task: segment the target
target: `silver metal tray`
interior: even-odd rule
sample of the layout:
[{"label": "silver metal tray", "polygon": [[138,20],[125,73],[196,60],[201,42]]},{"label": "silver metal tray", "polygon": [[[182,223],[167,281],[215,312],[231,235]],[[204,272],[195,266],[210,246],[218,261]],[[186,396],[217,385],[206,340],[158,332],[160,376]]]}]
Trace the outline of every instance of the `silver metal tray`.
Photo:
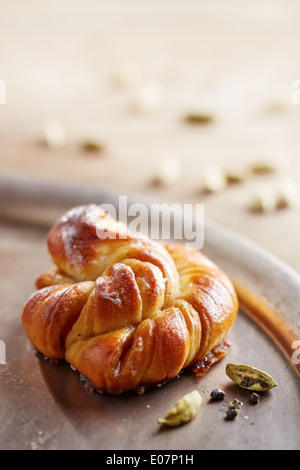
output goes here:
[{"label": "silver metal tray", "polygon": [[[228,338],[232,346],[227,356],[212,367],[206,375],[198,379],[192,371],[187,371],[178,379],[159,387],[154,387],[141,395],[131,392],[116,397],[89,391],[80,380],[79,375],[63,362],[55,366],[34,350],[27,339],[20,323],[21,309],[34,287],[34,280],[49,264],[49,256],[46,250],[45,237],[52,219],[69,207],[86,202],[116,202],[116,196],[96,191],[70,187],[3,181],[0,185],[0,214],[2,218],[0,229],[1,282],[0,337],[6,348],[6,364],[0,364],[0,449],[61,449],[150,450],[293,449],[300,449],[300,368],[294,347],[300,336],[300,276],[264,250],[249,241],[209,220],[205,221],[205,242],[203,251],[226,271],[235,284],[240,298],[241,308],[238,318]],[[279,385],[263,395],[258,405],[249,404],[249,392],[232,383],[225,374],[225,365],[229,362],[247,363],[270,373]],[[195,389],[202,394],[203,404],[194,420],[180,427],[166,429],[159,426],[156,420],[168,411],[171,405],[184,394]],[[228,422],[224,419],[228,403],[236,397],[244,403],[236,420]],[[209,402],[210,391],[217,387],[227,392],[224,402]],[[32,224],[24,222],[32,216]]]}]

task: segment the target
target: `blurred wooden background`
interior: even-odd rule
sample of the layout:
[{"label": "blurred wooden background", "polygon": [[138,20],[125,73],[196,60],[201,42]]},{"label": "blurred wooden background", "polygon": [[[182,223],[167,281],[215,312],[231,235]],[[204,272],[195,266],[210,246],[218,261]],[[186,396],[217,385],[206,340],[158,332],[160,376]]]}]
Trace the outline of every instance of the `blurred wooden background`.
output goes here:
[{"label": "blurred wooden background", "polygon": [[[33,177],[40,181],[71,183],[115,191],[121,194],[137,193],[171,203],[205,203],[205,215],[235,230],[267,248],[300,272],[299,240],[300,236],[299,206],[263,214],[249,211],[249,203],[253,192],[262,186],[276,186],[283,175],[300,184],[300,106],[292,102],[292,83],[300,78],[300,3],[296,0],[216,0],[209,2],[202,0],[57,0],[4,2],[0,0],[0,79],[6,83],[6,104],[0,106],[0,160],[1,176]],[[243,169],[266,159],[277,162],[281,170],[265,176],[254,175],[241,184],[231,185],[218,193],[210,194],[203,193],[203,175],[212,164],[228,169]],[[167,156],[180,164],[178,179],[168,186],[154,185],[153,180],[160,162]],[[61,124],[66,137],[65,146],[54,149],[43,144],[45,123],[52,119]],[[211,116],[214,122],[206,125],[192,125],[184,121],[184,115],[194,112]],[[86,152],[80,147],[86,139],[98,140],[104,146],[101,152]]]}]

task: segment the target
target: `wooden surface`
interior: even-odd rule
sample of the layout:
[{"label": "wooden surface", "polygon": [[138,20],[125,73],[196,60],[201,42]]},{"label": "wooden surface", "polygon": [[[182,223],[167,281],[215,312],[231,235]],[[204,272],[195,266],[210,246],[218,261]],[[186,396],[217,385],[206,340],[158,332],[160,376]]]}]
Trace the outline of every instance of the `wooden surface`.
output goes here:
[{"label": "wooden surface", "polygon": [[[295,0],[246,0],[241,3],[236,0],[207,2],[192,0],[159,1],[155,0],[109,0],[23,2],[19,0],[9,3],[1,0],[0,37],[0,80],[5,81],[7,89],[6,104],[0,106],[0,167],[2,176],[34,177],[41,181],[76,183],[121,193],[138,193],[167,202],[205,203],[205,215],[235,230],[267,248],[300,272],[299,239],[300,238],[299,207],[268,214],[257,214],[249,211],[248,204],[253,190],[263,184],[274,185],[283,174],[300,183],[299,143],[300,105],[291,103],[292,83],[300,77],[299,43],[300,37],[300,4]],[[277,159],[281,167],[279,174],[250,178],[245,184],[232,186],[218,194],[203,195],[202,180],[205,169],[213,163],[226,167],[248,167],[249,163],[265,158]],[[154,186],[152,182],[158,163],[167,154],[181,161],[181,175],[179,181],[166,188]],[[165,100],[154,113],[136,109],[136,93],[148,82],[159,84]],[[56,118],[63,123],[67,137],[66,146],[59,150],[48,149],[41,142],[45,120]],[[215,122],[206,126],[194,126],[184,123],[182,117],[189,111],[208,113],[214,117]],[[91,136],[103,142],[105,149],[101,154],[87,154],[80,150],[81,141]],[[116,83],[116,79],[124,79],[125,64],[131,79],[122,85]]]}]

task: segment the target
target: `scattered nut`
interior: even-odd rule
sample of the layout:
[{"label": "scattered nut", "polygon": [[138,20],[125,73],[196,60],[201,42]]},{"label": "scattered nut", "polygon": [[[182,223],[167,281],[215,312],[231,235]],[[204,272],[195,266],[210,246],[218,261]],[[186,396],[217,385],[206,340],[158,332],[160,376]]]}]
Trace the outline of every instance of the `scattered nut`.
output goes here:
[{"label": "scattered nut", "polygon": [[226,169],[225,174],[228,184],[230,184],[241,183],[245,181],[247,177],[247,173],[246,171],[238,170],[227,170]]},{"label": "scattered nut", "polygon": [[265,160],[267,161],[259,161],[250,165],[250,170],[255,174],[265,174],[274,173],[278,169],[276,164],[274,163],[276,162],[269,161]]},{"label": "scattered nut", "polygon": [[205,113],[188,113],[188,114],[184,116],[184,121],[190,124],[197,125],[205,125],[210,124],[214,122],[214,117],[213,119],[212,115]]},{"label": "scattered nut", "polygon": [[164,186],[169,186],[174,183],[178,181],[181,175],[181,165],[178,159],[171,156],[165,156],[161,160],[154,176],[154,183]]},{"label": "scattered nut", "polygon": [[300,192],[299,185],[294,181],[290,179],[284,179],[279,182],[277,193],[277,208],[282,209],[286,208],[295,207],[299,204],[300,200]]},{"label": "scattered nut", "polygon": [[136,109],[140,111],[148,113],[154,112],[159,110],[163,104],[165,99],[164,91],[160,83],[156,82],[149,82],[141,85],[136,89],[133,98],[133,104]]},{"label": "scattered nut", "polygon": [[48,120],[45,124],[43,132],[45,142],[48,147],[54,150],[63,148],[66,143],[66,134],[65,129],[62,123],[58,120]]},{"label": "scattered nut", "polygon": [[209,192],[216,193],[221,191],[225,189],[227,185],[227,179],[225,174],[223,170],[216,166],[207,169],[204,174],[203,182],[204,190]]},{"label": "scattered nut", "polygon": [[159,418],[158,423],[173,427],[185,423],[189,421],[195,417],[200,407],[202,402],[202,398],[200,394],[197,390],[190,393],[183,396],[173,407],[167,414],[164,418]]},{"label": "scattered nut", "polygon": [[104,148],[103,144],[102,144],[96,140],[90,139],[86,139],[88,140],[84,140],[81,144],[81,148],[84,152],[95,153],[103,152]]},{"label": "scattered nut", "polygon": [[250,209],[255,212],[269,213],[275,211],[277,207],[277,200],[275,191],[270,187],[264,187],[256,191],[251,200],[250,205]]}]

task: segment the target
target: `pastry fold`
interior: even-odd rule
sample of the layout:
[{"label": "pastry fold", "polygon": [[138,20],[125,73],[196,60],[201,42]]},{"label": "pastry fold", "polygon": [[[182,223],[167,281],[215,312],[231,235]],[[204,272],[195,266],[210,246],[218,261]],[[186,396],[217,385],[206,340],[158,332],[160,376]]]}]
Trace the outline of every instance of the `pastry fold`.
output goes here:
[{"label": "pastry fold", "polygon": [[65,359],[100,391],[116,394],[172,379],[184,369],[202,361],[224,341],[235,320],[238,310],[238,299],[232,284],[227,275],[199,251],[193,250],[180,243],[162,244],[136,232],[131,232],[123,225],[118,223],[98,206],[92,204],[74,208],[61,217],[53,226],[47,237],[48,249],[54,264],[36,280],[36,289],[23,308],[22,323],[27,336],[37,350],[54,361]]}]

